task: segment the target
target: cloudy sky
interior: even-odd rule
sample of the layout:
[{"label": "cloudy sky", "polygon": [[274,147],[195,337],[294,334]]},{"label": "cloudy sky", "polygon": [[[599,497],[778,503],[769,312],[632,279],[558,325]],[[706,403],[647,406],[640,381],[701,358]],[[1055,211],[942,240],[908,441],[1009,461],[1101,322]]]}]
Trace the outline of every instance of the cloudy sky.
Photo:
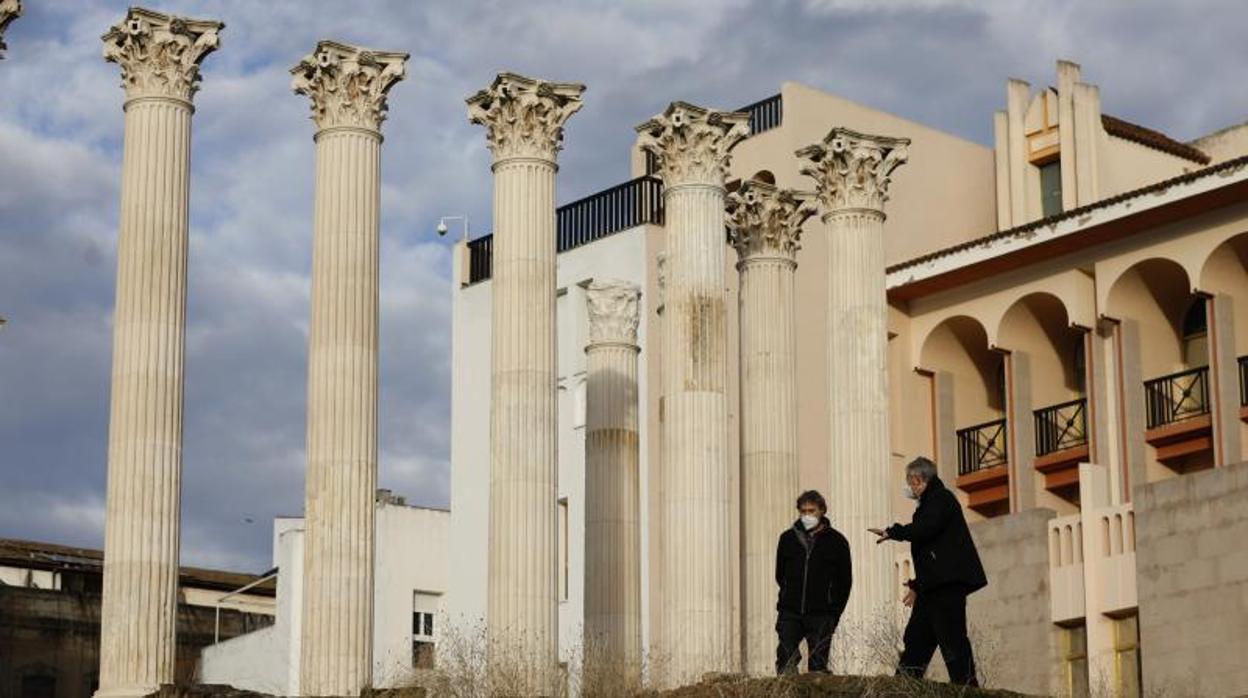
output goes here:
[{"label": "cloudy sky", "polygon": [[[588,84],[585,108],[569,123],[559,185],[564,202],[625,180],[633,127],[675,98],[727,109],[774,94],[783,80],[797,80],[986,144],[1009,76],[1051,85],[1059,56],[1082,63],[1085,80],[1101,85],[1105,111],[1189,139],[1248,118],[1246,5],[1239,2],[985,2],[925,0],[640,0],[635,2],[484,0],[423,1],[165,0],[152,8],[225,21],[221,50],[206,59],[194,123],[185,411],[182,562],[258,572],[268,566],[272,516],[299,513],[302,508],[313,147],[306,99],[290,94],[288,69],[322,37],[412,53],[407,79],[392,90],[383,156],[380,483],[420,504],[446,506],[449,501],[449,247],[432,233],[439,215],[468,213],[478,231],[489,230],[490,178],[483,131],[466,123],[463,99],[502,70]],[[0,313],[10,321],[0,333],[0,535],[85,546],[102,546],[112,314],[122,121],[118,68],[101,60],[99,36],[125,13],[126,2],[25,0],[25,14],[7,29],[8,57],[0,63]]]}]

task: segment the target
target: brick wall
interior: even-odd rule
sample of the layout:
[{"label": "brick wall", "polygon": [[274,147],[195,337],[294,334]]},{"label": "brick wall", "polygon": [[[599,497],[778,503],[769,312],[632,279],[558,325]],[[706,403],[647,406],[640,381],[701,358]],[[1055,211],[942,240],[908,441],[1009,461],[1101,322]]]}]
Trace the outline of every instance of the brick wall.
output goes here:
[{"label": "brick wall", "polygon": [[1248,462],[1183,476],[1135,488],[1133,499],[1136,513],[1137,558],[1141,659],[1145,694],[1248,695]]}]

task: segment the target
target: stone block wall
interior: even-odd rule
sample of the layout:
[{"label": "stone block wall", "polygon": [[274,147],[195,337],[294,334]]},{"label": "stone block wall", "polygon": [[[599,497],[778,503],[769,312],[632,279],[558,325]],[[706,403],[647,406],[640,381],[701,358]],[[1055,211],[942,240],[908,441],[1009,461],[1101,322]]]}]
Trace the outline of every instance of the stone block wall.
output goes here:
[{"label": "stone block wall", "polygon": [[1145,695],[1167,693],[1183,695],[1248,695],[1248,463],[1241,463],[1137,487],[1134,492],[1141,659]]},{"label": "stone block wall", "polygon": [[[989,581],[986,588],[970,596],[968,602],[968,624],[981,682],[987,686],[1038,695],[1056,694],[1060,683],[1061,659],[1058,649],[1058,630],[1050,619],[1048,523],[1056,514],[1050,509],[1032,509],[971,524],[970,528]],[[928,672],[928,678],[944,681],[947,675],[938,651]]]}]

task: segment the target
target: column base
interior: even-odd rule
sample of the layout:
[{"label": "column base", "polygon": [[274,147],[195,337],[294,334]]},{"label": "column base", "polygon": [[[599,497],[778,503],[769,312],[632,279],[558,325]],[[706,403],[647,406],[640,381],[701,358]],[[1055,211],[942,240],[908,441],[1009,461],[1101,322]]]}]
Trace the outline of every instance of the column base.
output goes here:
[{"label": "column base", "polygon": [[151,685],[135,685],[117,686],[98,689],[92,696],[92,698],[144,698],[160,692],[161,685]]}]

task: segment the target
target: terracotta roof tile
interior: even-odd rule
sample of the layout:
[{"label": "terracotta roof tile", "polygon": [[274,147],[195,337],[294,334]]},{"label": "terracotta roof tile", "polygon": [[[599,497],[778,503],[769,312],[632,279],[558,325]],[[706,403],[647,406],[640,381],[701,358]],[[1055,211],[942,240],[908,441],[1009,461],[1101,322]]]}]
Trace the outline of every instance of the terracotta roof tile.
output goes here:
[{"label": "terracotta roof tile", "polygon": [[1205,165],[1211,161],[1210,156],[1196,148],[1173,139],[1158,131],[1106,114],[1102,114],[1102,125],[1107,133],[1142,145]]},{"label": "terracotta roof tile", "polygon": [[1246,155],[1164,180],[1080,207],[1008,229],[996,232],[942,249],[886,267],[886,274],[899,271],[997,240],[1018,235],[1102,208],[1147,194],[1164,190],[1176,185],[1187,183],[1221,171],[1237,169],[1248,164],[1248,155]]}]

